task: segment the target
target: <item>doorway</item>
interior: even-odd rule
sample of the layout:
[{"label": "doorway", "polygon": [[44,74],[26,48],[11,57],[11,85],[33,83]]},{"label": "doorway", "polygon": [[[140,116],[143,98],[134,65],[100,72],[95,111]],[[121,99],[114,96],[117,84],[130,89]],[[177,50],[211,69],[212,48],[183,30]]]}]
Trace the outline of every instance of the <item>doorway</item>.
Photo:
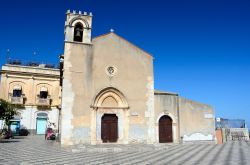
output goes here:
[{"label": "doorway", "polygon": [[45,134],[46,129],[47,125],[48,115],[45,113],[39,113],[37,114],[36,127],[36,133],[39,134]]},{"label": "doorway", "polygon": [[45,118],[37,118],[37,134],[45,134],[47,122],[47,119]]},{"label": "doorway", "polygon": [[172,127],[172,120],[169,116],[165,115],[161,117],[159,121],[159,142],[162,143],[166,143],[173,142]]},{"label": "doorway", "polygon": [[103,142],[104,143],[113,142],[117,142],[118,138],[118,117],[114,114],[105,114],[102,116],[101,127],[101,138]]}]

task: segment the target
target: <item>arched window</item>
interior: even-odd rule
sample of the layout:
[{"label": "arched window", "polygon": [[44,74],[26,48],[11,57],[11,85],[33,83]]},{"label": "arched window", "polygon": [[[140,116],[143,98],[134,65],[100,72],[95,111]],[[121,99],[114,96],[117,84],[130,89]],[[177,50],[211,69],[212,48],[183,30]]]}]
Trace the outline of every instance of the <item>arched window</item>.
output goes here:
[{"label": "arched window", "polygon": [[83,25],[81,23],[77,23],[74,28],[74,41],[78,42],[82,42],[83,36]]},{"label": "arched window", "polygon": [[46,113],[41,112],[37,114],[38,119],[39,117],[43,118],[47,118],[48,116],[48,114]]}]

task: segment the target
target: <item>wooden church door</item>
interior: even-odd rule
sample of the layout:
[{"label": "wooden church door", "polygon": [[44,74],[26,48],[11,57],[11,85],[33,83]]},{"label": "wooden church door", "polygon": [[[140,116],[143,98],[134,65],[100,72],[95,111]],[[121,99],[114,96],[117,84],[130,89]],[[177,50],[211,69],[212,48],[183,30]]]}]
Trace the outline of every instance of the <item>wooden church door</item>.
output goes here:
[{"label": "wooden church door", "polygon": [[114,114],[104,114],[102,118],[101,127],[101,136],[103,143],[112,142],[117,142],[118,138],[118,117]]},{"label": "wooden church door", "polygon": [[164,143],[173,142],[172,129],[172,119],[168,116],[165,115],[161,117],[159,121],[159,141],[160,143]]}]

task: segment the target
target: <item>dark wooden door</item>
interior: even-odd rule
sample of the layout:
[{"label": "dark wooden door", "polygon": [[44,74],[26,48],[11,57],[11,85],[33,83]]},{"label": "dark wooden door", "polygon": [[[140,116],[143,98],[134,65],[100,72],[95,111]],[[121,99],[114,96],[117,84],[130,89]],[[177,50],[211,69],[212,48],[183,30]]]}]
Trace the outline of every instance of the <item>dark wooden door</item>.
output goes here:
[{"label": "dark wooden door", "polygon": [[159,141],[160,143],[164,143],[173,142],[172,129],[172,119],[168,116],[164,115],[166,116],[162,116],[159,121]]},{"label": "dark wooden door", "polygon": [[114,114],[104,114],[102,118],[101,129],[101,137],[104,143],[111,142],[117,142],[118,136],[118,119],[116,115]]}]

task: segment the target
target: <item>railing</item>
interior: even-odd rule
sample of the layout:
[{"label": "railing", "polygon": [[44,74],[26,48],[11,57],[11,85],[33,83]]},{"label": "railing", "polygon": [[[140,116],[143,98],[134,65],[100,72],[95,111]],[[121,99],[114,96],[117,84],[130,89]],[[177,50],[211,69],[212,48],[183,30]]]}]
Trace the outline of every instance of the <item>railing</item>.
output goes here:
[{"label": "railing", "polygon": [[38,96],[37,101],[37,105],[42,106],[50,106],[51,102],[51,99],[49,98],[39,98]]},{"label": "railing", "polygon": [[33,61],[14,59],[8,59],[6,63],[7,64],[13,65],[24,66],[38,67],[43,68],[50,68],[59,69],[60,67],[60,65],[53,63],[55,64],[51,63],[43,63],[36,61],[33,60]]},{"label": "railing", "polygon": [[12,104],[24,104],[24,98],[22,96],[18,97],[15,97],[11,96],[11,100],[10,100]]},{"label": "railing", "polygon": [[240,141],[244,140],[245,141],[249,141],[249,135],[248,128],[226,128],[228,129],[224,129],[224,131],[225,141]]}]

